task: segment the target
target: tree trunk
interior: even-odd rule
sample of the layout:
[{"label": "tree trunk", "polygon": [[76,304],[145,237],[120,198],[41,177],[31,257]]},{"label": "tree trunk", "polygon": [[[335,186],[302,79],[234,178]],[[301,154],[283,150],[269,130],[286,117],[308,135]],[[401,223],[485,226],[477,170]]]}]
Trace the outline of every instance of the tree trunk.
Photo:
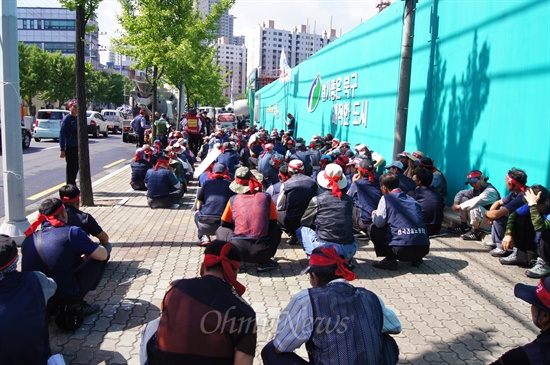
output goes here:
[{"label": "tree trunk", "polygon": [[94,206],[89,157],[89,150],[86,111],[86,96],[85,73],[85,61],[84,57],[85,37],[85,10],[83,6],[76,6],[76,87],[76,94],[78,109],[78,135],[79,157],[79,173],[81,196],[81,205],[86,206]]},{"label": "tree trunk", "polygon": [[157,104],[157,87],[158,79],[157,81],[158,70],[157,66],[153,66],[152,89],[152,109],[151,107],[152,115],[151,117],[152,121],[151,131],[152,135],[152,141],[151,145],[153,145],[156,138],[155,117],[156,108]]}]

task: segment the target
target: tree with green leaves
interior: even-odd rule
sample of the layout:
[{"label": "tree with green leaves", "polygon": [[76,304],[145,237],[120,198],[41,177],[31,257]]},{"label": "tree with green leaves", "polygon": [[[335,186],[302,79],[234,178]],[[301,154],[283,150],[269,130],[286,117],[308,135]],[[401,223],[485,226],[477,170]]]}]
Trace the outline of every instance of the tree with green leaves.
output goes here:
[{"label": "tree with green leaves", "polygon": [[[196,90],[199,96],[199,90],[220,90],[221,83],[211,87],[211,80],[216,80],[215,70],[219,71],[214,64],[210,45],[217,36],[216,31],[220,17],[233,5],[235,0],[221,0],[212,6],[211,12],[203,19],[195,1],[191,0],[168,1],[164,0],[120,0],[123,10],[122,14],[119,19],[123,29],[122,35],[113,41],[116,51],[134,58],[133,68],[146,71],[146,81],[152,85],[153,94],[152,99],[156,100],[157,87],[163,77],[170,85],[179,88],[183,82],[189,90]],[[154,114],[156,105],[154,101],[151,106]],[[202,81],[192,81],[200,78]]]},{"label": "tree with green leaves", "polygon": [[64,7],[76,12],[76,42],[75,83],[77,106],[78,104],[78,132],[79,154],[79,165],[81,200],[81,204],[85,206],[90,206],[94,205],[91,177],[89,154],[86,111],[86,92],[85,61],[84,54],[86,27],[90,19],[96,16],[95,14],[101,0],[59,0],[63,7]]},{"label": "tree with green leaves", "polygon": [[35,108],[33,105],[33,98],[48,87],[49,74],[48,63],[47,58],[48,60],[49,55],[35,45],[30,46],[19,42],[18,48],[19,54],[20,93],[23,99],[29,107],[29,111],[31,115],[35,115]]},{"label": "tree with green leaves", "polygon": [[[75,84],[75,56],[63,56],[60,52],[52,53],[44,52],[46,63],[46,70],[43,76],[45,83],[44,89],[38,92],[38,97],[44,100],[53,102],[57,101],[59,109],[68,100],[73,99],[75,95],[75,89],[70,86]],[[63,82],[59,82],[59,80],[63,80]]]}]

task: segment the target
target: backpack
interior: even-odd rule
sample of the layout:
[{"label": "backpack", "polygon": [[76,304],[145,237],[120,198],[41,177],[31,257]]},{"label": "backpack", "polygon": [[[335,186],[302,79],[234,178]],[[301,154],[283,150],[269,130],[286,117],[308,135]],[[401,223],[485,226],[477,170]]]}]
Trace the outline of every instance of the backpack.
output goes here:
[{"label": "backpack", "polygon": [[60,329],[67,331],[73,331],[79,328],[82,324],[84,320],[84,316],[83,312],[84,306],[84,301],[78,298],[71,298],[73,299],[68,299],[63,302],[59,304],[58,311],[55,317],[55,322]]}]

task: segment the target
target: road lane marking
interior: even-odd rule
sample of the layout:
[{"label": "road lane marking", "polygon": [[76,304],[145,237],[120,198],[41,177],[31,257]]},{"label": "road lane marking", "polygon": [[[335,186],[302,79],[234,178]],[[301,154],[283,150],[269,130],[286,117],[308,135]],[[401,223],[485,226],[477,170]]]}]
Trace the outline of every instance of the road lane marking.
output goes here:
[{"label": "road lane marking", "polygon": [[55,186],[49,189],[43,191],[32,196],[27,198],[27,200],[35,200],[41,197],[51,193],[57,190],[61,187],[65,185],[66,185],[66,183],[62,183],[60,184]]},{"label": "road lane marking", "polygon": [[44,150],[56,149],[60,148],[58,146],[56,147],[52,147],[44,148]]},{"label": "road lane marking", "polygon": [[122,162],[126,161],[126,159],[121,159],[119,160],[114,162],[110,164],[103,166],[103,168],[109,168],[116,165],[121,163]]}]

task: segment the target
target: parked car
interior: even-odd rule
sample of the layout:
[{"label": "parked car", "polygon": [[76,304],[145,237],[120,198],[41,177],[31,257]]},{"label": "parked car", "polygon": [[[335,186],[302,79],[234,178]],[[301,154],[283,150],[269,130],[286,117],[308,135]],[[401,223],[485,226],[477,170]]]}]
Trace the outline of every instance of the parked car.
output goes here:
[{"label": "parked car", "polygon": [[108,125],[101,114],[95,111],[86,111],[87,118],[88,134],[91,134],[94,138],[98,138],[99,134],[103,134],[104,138],[108,136]]},{"label": "parked car", "polygon": [[122,111],[116,110],[105,109],[101,111],[101,114],[107,123],[109,129],[113,134],[117,134],[120,130],[122,132],[124,117]]},{"label": "parked car", "polygon": [[[30,131],[23,126],[21,126],[22,147],[24,149],[25,149],[29,148],[31,143],[32,137],[31,131]],[[2,141],[0,138],[0,151],[2,148]],[[1,127],[0,129],[0,135],[1,133]]]},{"label": "parked car", "polygon": [[126,143],[133,143],[135,144],[137,140],[137,135],[131,126],[131,120],[124,120],[123,124],[122,133],[122,141]]},{"label": "parked car", "polygon": [[38,111],[35,123],[35,126],[33,134],[35,141],[40,142],[42,138],[46,138],[58,140],[59,134],[61,123],[65,115],[69,114],[69,110],[55,109],[42,109]]}]

